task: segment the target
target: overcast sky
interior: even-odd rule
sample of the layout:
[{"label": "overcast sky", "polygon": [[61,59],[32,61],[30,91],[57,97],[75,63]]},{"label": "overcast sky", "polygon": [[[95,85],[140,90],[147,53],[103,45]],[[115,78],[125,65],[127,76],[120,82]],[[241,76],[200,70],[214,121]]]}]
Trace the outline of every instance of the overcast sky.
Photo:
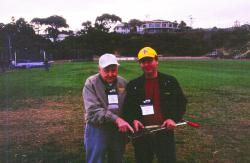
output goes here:
[{"label": "overcast sky", "polygon": [[202,28],[221,27],[221,28],[233,26],[236,20],[240,22],[240,25],[245,24],[250,24],[250,0],[175,0],[122,0],[124,1],[116,0],[40,0],[0,0],[0,23],[6,24],[10,22],[13,15],[17,19],[21,17],[29,22],[31,19],[36,17],[41,18],[45,18],[54,15],[58,15],[64,17],[72,30],[76,30],[81,29],[81,23],[89,20],[94,22],[96,17],[105,13],[114,14],[122,18],[122,21],[127,22],[131,19],[149,20],[160,19],[179,22],[183,19],[189,26],[191,22],[192,17],[192,27],[196,28],[200,27]]}]

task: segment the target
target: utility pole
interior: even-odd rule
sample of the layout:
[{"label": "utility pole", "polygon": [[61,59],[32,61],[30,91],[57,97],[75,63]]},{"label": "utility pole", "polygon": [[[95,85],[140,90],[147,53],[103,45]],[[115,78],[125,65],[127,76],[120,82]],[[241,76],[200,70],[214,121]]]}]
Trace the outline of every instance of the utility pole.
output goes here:
[{"label": "utility pole", "polygon": [[240,27],[240,23],[237,19],[234,23],[234,27]]},{"label": "utility pole", "polygon": [[192,15],[189,15],[190,25],[191,29],[193,24],[193,19]]}]

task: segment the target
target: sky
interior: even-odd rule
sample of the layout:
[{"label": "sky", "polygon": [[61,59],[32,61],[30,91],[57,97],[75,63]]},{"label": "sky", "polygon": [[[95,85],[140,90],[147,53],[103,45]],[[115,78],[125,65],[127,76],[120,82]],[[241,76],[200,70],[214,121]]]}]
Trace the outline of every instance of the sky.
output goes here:
[{"label": "sky", "polygon": [[250,0],[175,0],[100,0],[0,0],[0,23],[6,24],[11,22],[11,18],[13,15],[15,19],[24,18],[28,23],[34,18],[45,18],[54,15],[59,15],[66,19],[69,29],[74,30],[80,30],[82,22],[86,22],[88,20],[94,22],[97,16],[100,16],[105,13],[114,14],[122,18],[122,22],[127,22],[131,19],[148,20],[152,20],[159,19],[171,21],[177,21],[178,23],[182,20],[186,22],[190,27],[190,25],[194,28],[210,28],[214,27],[223,28],[232,27],[237,20],[241,25],[246,24],[250,24]]}]

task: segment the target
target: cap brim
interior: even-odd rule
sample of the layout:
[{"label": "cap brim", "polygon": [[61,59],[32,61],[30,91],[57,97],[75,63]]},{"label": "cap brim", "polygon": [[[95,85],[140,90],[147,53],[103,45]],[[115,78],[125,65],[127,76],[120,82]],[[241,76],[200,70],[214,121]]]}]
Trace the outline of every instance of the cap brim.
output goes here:
[{"label": "cap brim", "polygon": [[110,63],[103,65],[98,65],[102,68],[105,68],[111,65],[115,65],[119,66],[121,64],[117,63]]},{"label": "cap brim", "polygon": [[155,58],[155,56],[149,55],[145,55],[137,59],[140,60],[144,58]]}]

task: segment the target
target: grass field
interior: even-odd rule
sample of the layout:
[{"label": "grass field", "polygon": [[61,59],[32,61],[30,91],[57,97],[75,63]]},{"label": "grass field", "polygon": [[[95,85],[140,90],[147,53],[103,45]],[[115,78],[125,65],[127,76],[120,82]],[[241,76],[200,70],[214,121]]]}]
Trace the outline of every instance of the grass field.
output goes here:
[{"label": "grass field", "polygon": [[[74,63],[54,64],[48,73],[43,69],[22,69],[0,75],[0,162],[84,162],[83,136],[84,120],[83,118],[84,114],[81,95],[82,87],[86,78],[92,74],[97,73],[97,63]],[[250,162],[250,100],[250,61],[217,60],[199,61],[184,60],[182,61],[170,61],[160,62],[159,67],[159,71],[174,75],[178,79],[187,97],[188,101],[187,111],[185,118],[192,121],[199,122],[203,127],[195,129],[184,126],[176,129],[176,142],[178,163],[246,163]],[[122,62],[119,70],[121,75],[130,80],[141,74],[138,64],[134,62]],[[125,163],[134,163],[133,150],[130,143],[127,146],[125,157]]]}]

